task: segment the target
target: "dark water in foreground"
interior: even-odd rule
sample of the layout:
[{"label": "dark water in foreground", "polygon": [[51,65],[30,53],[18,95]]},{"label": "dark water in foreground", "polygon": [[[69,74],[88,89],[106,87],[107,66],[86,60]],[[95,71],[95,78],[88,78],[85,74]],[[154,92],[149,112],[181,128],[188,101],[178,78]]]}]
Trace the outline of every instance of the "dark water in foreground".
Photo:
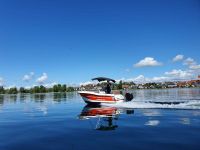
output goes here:
[{"label": "dark water in foreground", "polygon": [[108,150],[112,149],[116,150],[127,149],[182,149],[193,149],[200,150],[200,89],[171,89],[169,90],[143,90],[133,91],[135,98],[133,102],[119,104],[115,105],[103,106],[98,108],[86,106],[79,95],[75,93],[58,94],[52,93],[48,94],[28,95],[0,95],[0,150],[44,150],[48,149],[71,150],[86,150],[90,149],[101,150]]}]

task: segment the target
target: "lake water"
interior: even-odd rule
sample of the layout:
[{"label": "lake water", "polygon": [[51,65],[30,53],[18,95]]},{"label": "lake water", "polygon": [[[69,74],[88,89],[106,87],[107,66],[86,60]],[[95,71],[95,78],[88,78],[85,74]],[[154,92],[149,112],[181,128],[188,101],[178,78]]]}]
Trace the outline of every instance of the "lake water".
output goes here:
[{"label": "lake water", "polygon": [[64,93],[60,94],[56,93],[29,95],[31,94],[19,95],[0,95],[0,150],[60,150],[86,150],[91,149],[98,150],[147,149],[182,149],[189,149],[200,150],[200,89],[168,89],[166,90],[136,90],[132,91],[134,95],[134,100],[130,102],[113,105],[106,105],[99,107],[94,107],[86,106],[80,96],[76,93]]}]

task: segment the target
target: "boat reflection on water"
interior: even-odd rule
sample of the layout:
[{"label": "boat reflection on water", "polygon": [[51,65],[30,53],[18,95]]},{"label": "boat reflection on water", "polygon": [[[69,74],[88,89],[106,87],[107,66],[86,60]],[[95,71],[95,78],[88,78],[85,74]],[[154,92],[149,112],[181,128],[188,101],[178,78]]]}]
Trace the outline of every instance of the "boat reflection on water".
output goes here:
[{"label": "boat reflection on water", "polygon": [[119,115],[122,114],[134,114],[134,110],[132,109],[125,109],[113,107],[97,105],[98,106],[90,105],[86,105],[83,109],[81,113],[78,117],[80,120],[91,119],[89,120],[96,118],[97,120],[95,127],[96,130],[105,131],[114,130],[119,127],[118,126],[116,123],[116,122],[119,118]]}]

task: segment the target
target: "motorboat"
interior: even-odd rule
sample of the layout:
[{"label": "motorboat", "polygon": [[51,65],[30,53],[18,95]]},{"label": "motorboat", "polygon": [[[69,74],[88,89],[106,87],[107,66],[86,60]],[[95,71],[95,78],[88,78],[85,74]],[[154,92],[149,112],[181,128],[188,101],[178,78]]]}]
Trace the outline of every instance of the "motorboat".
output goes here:
[{"label": "motorboat", "polygon": [[101,92],[97,93],[99,92],[87,91],[80,91],[79,93],[83,99],[86,103],[112,103],[123,102],[124,100],[124,96],[120,94],[108,94]]},{"label": "motorboat", "polygon": [[[125,101],[129,101],[133,99],[133,95],[129,93],[126,93],[125,96],[119,93],[114,92],[108,93],[106,91],[102,91],[98,90],[100,91],[80,91],[78,92],[81,96],[84,101],[89,104],[93,104],[110,103],[117,103]],[[116,81],[112,79],[104,77],[97,77],[99,78],[94,78],[91,80],[98,80],[99,82],[103,81],[107,81],[107,84],[111,84],[109,83],[111,82],[115,83]]]}]

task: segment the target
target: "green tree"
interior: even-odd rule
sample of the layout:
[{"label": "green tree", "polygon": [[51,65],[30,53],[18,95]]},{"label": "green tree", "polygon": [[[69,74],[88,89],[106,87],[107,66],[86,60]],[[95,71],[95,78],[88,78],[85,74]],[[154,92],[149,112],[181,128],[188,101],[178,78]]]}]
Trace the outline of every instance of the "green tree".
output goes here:
[{"label": "green tree", "polygon": [[62,84],[62,92],[66,92],[67,91],[67,87],[65,83],[63,86]]},{"label": "green tree", "polygon": [[118,85],[118,89],[122,89],[122,81],[121,79]]},{"label": "green tree", "polygon": [[53,92],[58,92],[58,85],[54,85],[53,88]]},{"label": "green tree", "polygon": [[48,88],[47,87],[46,92],[53,92],[53,88]]},{"label": "green tree", "polygon": [[20,87],[19,92],[22,93],[26,93],[26,91],[24,87]]},{"label": "green tree", "polygon": [[3,86],[0,86],[0,94],[4,94],[5,92],[5,90]]},{"label": "green tree", "polygon": [[68,87],[67,90],[67,92],[73,92],[74,90],[74,88],[72,87]]},{"label": "green tree", "polygon": [[33,93],[40,93],[40,87],[39,86],[35,86],[33,89]]},{"label": "green tree", "polygon": [[62,92],[62,88],[61,84],[56,85],[58,86],[58,92]]},{"label": "green tree", "polygon": [[8,89],[8,94],[17,94],[18,92],[16,87],[15,87]]},{"label": "green tree", "polygon": [[42,85],[40,85],[40,89],[39,93],[46,93],[47,90],[45,89],[47,88]]}]

